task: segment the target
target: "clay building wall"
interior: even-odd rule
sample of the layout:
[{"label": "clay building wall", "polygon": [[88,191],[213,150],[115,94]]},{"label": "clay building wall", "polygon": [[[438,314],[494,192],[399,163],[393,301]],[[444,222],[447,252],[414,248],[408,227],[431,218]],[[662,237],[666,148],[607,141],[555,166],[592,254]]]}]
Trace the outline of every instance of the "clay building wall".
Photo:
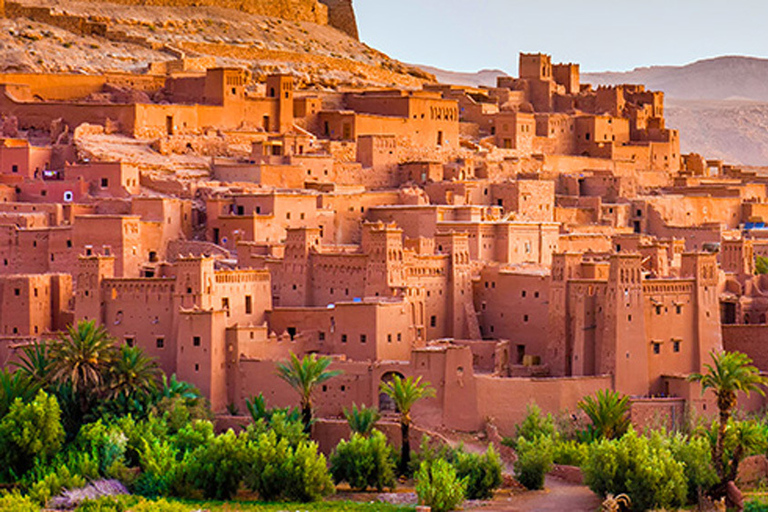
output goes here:
[{"label": "clay building wall", "polygon": [[114,255],[116,276],[121,277],[139,277],[141,264],[146,260],[141,246],[140,217],[131,215],[84,215],[76,218],[72,231],[72,243],[77,254],[90,254]]},{"label": "clay building wall", "polygon": [[556,113],[535,113],[536,129],[536,136],[533,141],[533,150],[535,153],[552,154],[566,154],[564,155],[576,154],[577,150],[577,135],[575,130],[576,122],[574,117],[569,115]]},{"label": "clay building wall", "polygon": [[554,182],[547,180],[518,180],[509,182],[491,184],[490,198],[492,204],[503,207],[505,212],[514,212],[516,220],[523,220],[545,222],[553,222],[553,208],[555,196],[555,189]]},{"label": "clay building wall", "polygon": [[0,146],[0,173],[22,176],[26,178],[42,178],[42,171],[50,168],[52,153],[52,147],[43,147],[33,146],[23,139],[2,139]]},{"label": "clay building wall", "polygon": [[322,194],[319,199],[322,209],[333,212],[333,222],[324,233],[324,239],[330,243],[341,244],[360,243],[362,236],[362,221],[368,218],[370,209],[374,207],[400,204],[402,195],[397,191],[384,190],[380,191],[340,191]]},{"label": "clay building wall", "polygon": [[81,179],[86,182],[92,195],[105,195],[113,197],[128,197],[140,193],[139,172],[138,167],[119,162],[92,162],[94,163],[66,165],[62,173],[64,180]]},{"label": "clay building wall", "polygon": [[497,147],[504,149],[515,149],[525,153],[530,153],[533,149],[533,144],[536,128],[536,122],[533,114],[516,111],[517,112],[501,112],[491,116],[492,133],[494,134],[494,141]]},{"label": "clay building wall", "polygon": [[207,220],[206,224],[208,240],[228,248],[234,248],[239,241],[278,242],[285,240],[287,229],[302,227],[323,227],[326,222],[320,222],[317,205],[317,194],[274,191],[257,194],[242,194],[229,197],[207,200]]},{"label": "clay building wall", "polygon": [[459,148],[459,120],[438,120],[402,117],[357,113],[349,111],[340,111],[330,112],[324,111],[319,114],[320,129],[316,133],[319,137],[329,138],[335,141],[355,141],[359,136],[372,135],[393,135],[407,139],[411,145],[435,148],[444,146],[450,148]]},{"label": "clay building wall", "polygon": [[59,319],[64,309],[68,308],[72,290],[72,281],[70,276],[59,274],[41,274],[31,275],[9,275],[0,277],[0,328],[3,336],[28,336],[37,337],[63,327]]},{"label": "clay building wall", "polygon": [[599,390],[612,388],[611,376],[601,376],[562,378],[503,378],[477,374],[475,378],[477,389],[477,403],[480,417],[492,419],[502,435],[514,435],[515,427],[526,417],[528,405],[534,402],[541,408],[543,413],[557,414],[565,411],[576,412],[578,402],[585,396],[593,395]]},{"label": "clay building wall", "polygon": [[91,293],[100,293],[102,303],[101,315],[98,319],[119,342],[132,346],[141,347],[147,355],[156,359],[160,367],[169,375],[177,372],[176,341],[176,332],[174,304],[175,282],[170,278],[154,279],[104,279],[99,287],[91,289]]},{"label": "clay building wall", "polygon": [[510,363],[520,365],[525,355],[534,355],[545,359],[547,346],[546,327],[548,321],[549,277],[544,271],[532,271],[526,272],[525,268],[518,269],[493,266],[487,266],[481,272],[478,280],[474,282],[474,299],[475,309],[479,314],[480,327],[484,338],[502,339],[509,340],[511,353]]},{"label": "clay building wall", "polygon": [[727,351],[739,351],[749,356],[753,361],[755,366],[762,370],[768,368],[768,350],[766,350],[765,338],[768,333],[768,325],[722,325],[723,348]]},{"label": "clay building wall", "polygon": [[336,301],[334,307],[308,308],[275,308],[269,316],[270,328],[277,333],[287,332],[290,336],[310,336],[316,348],[320,353],[332,355],[341,354],[354,361],[409,361],[413,340],[408,305],[404,300],[392,302],[375,301],[355,302]]}]

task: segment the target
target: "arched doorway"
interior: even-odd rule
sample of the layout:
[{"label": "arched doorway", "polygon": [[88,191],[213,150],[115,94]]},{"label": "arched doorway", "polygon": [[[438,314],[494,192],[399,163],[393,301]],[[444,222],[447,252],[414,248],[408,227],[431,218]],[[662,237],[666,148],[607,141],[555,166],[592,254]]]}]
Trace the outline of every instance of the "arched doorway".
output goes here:
[{"label": "arched doorway", "polygon": [[[392,412],[390,413],[398,412],[394,402],[391,397],[381,391],[379,394],[379,410],[381,413],[385,413]],[[397,372],[387,372],[382,375],[380,383],[387,383],[391,382],[394,378],[395,375],[402,379],[405,377],[401,373]]]}]

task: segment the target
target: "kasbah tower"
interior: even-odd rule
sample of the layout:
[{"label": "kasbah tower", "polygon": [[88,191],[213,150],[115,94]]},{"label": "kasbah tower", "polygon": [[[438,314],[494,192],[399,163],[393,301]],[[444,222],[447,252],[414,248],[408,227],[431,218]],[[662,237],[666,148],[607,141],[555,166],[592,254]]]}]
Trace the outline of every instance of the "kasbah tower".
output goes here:
[{"label": "kasbah tower", "polygon": [[[448,86],[392,60],[378,86],[352,76],[384,72],[382,66],[310,79],[288,66],[264,72],[204,53],[204,44],[185,52],[167,44],[164,55],[139,72],[0,73],[0,361],[8,366],[26,345],[50,338],[74,322],[90,319],[105,327],[117,343],[140,347],[167,372],[196,385],[222,417],[230,409],[245,410],[245,399],[261,393],[276,407],[295,406],[294,392],[275,376],[275,367],[292,353],[328,355],[343,374],[323,385],[316,398],[318,440],[330,436],[330,422],[354,403],[395,411],[378,387],[396,375],[421,377],[436,387],[436,396],[418,403],[413,416],[419,427],[479,431],[491,420],[502,434],[511,434],[533,400],[546,412],[574,411],[580,398],[606,388],[631,397],[633,422],[640,427],[655,420],[674,427],[689,408],[707,416],[717,408],[687,376],[702,369],[712,351],[740,350],[768,371],[763,341],[768,334],[768,302],[757,292],[763,282],[755,274],[755,255],[768,255],[768,239],[749,229],[768,219],[766,184],[753,173],[698,154],[681,154],[679,133],[665,124],[664,93],[636,84],[594,87],[581,81],[579,64],[556,64],[548,54],[520,54],[518,77],[502,76],[494,87]],[[243,10],[242,16],[274,14],[359,45],[351,0],[250,1],[220,4]],[[150,37],[129,34],[119,22],[0,0],[3,16],[25,18],[120,45],[127,39],[148,51],[162,47]],[[154,157],[150,165],[119,149],[139,146]],[[172,8],[189,4],[186,0],[148,0],[140,4]],[[761,410],[764,400],[759,395],[741,404],[748,410]],[[110,140],[94,153],[93,140]]]}]

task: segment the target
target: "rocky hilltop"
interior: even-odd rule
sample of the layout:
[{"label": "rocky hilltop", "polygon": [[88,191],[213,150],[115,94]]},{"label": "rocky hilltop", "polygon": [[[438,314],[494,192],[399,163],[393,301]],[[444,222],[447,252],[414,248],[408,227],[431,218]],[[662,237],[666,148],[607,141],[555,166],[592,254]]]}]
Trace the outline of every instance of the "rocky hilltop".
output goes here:
[{"label": "rocky hilltop", "polygon": [[[113,71],[147,72],[152,65],[185,57],[207,59],[215,65],[240,66],[259,76],[277,72],[288,72],[295,76],[299,84],[323,87],[354,86],[390,86],[417,88],[425,81],[433,81],[434,77],[419,69],[399,62],[359,42],[351,0],[137,0],[116,0],[112,2],[98,2],[98,9],[94,9],[95,0],[21,0],[6,3],[5,18],[0,19],[0,72],[26,72],[101,73]],[[318,18],[312,19],[312,6]]]}]

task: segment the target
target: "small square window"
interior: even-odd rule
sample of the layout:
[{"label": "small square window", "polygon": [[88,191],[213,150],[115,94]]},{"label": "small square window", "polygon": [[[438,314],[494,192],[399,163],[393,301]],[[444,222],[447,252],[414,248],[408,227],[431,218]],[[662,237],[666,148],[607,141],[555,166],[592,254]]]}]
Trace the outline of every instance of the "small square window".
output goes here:
[{"label": "small square window", "polygon": [[101,178],[100,185],[101,183],[101,188],[107,188],[109,184],[109,182],[108,178]]},{"label": "small square window", "polygon": [[392,343],[392,334],[388,334],[387,337],[387,341],[388,343]]},{"label": "small square window", "polygon": [[397,341],[400,342],[402,341],[402,335],[403,334],[399,333],[397,335]]},{"label": "small square window", "polygon": [[660,354],[661,348],[661,344],[659,343],[653,343],[653,353],[656,354]]},{"label": "small square window", "polygon": [[14,294],[15,296],[19,296],[20,295],[20,291],[22,291],[18,288],[15,288],[14,290]]},{"label": "small square window", "polygon": [[680,305],[676,305],[676,314],[678,314],[678,315],[682,313],[682,306]]},{"label": "small square window", "polygon": [[522,292],[522,297],[525,298],[527,294],[527,293],[524,289]]},{"label": "small square window", "polygon": [[365,334],[361,334],[360,337],[360,342],[362,343],[366,343],[367,341],[367,336]]},{"label": "small square window", "polygon": [[524,322],[528,322],[529,321],[529,317],[528,315],[524,315],[523,320]]},{"label": "small square window", "polygon": [[198,336],[194,336],[193,339],[193,346],[199,347],[200,345],[201,347],[201,338]]},{"label": "small square window", "polygon": [[125,344],[129,347],[134,347],[135,343],[135,338],[133,337],[125,337]]},{"label": "small square window", "polygon": [[160,337],[159,337],[157,338],[156,339],[156,347],[160,349],[164,348],[164,338]]},{"label": "small square window", "polygon": [[195,364],[195,372],[198,372],[199,370],[199,364]]},{"label": "small square window", "polygon": [[673,351],[676,353],[680,352],[681,344],[682,343],[678,340],[677,340],[673,342]]},{"label": "small square window", "polygon": [[324,341],[325,339],[325,332],[322,331],[318,333],[318,337],[319,341]]},{"label": "small square window", "polygon": [[346,334],[342,334],[341,337],[341,342],[343,343],[347,343],[347,336]]},{"label": "small square window", "polygon": [[433,314],[430,318],[430,327],[436,327],[436,316],[434,315]]}]

